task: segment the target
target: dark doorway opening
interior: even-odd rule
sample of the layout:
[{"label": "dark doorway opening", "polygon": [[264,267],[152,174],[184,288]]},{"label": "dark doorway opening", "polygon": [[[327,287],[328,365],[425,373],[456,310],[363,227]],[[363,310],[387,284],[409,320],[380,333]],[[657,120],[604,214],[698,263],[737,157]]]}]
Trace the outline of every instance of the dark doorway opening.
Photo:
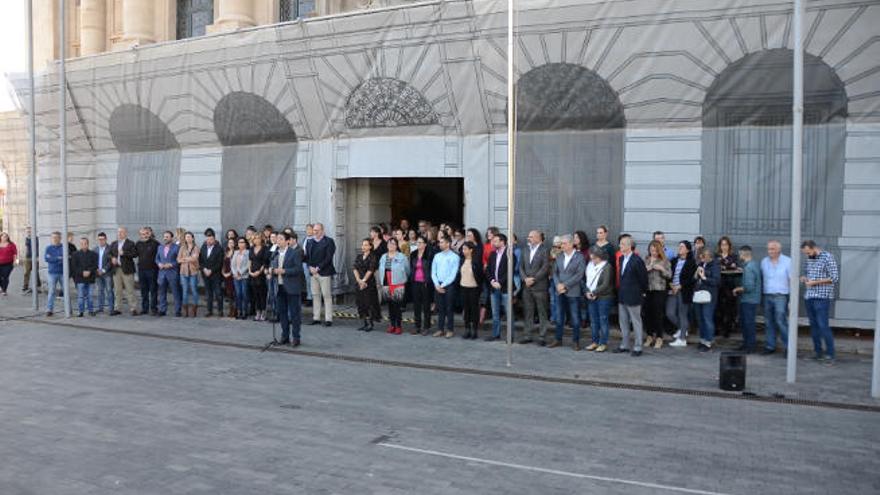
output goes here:
[{"label": "dark doorway opening", "polygon": [[391,208],[392,218],[395,224],[399,223],[401,219],[408,219],[411,225],[415,225],[418,220],[427,220],[436,225],[443,223],[451,223],[458,226],[463,226],[464,194],[464,186],[463,179],[457,178],[391,178]]}]

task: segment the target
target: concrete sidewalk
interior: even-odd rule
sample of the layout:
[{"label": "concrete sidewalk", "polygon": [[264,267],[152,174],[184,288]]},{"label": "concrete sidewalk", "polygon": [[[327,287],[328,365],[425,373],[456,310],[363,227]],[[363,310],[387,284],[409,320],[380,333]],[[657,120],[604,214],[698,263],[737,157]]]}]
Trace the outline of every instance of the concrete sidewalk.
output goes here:
[{"label": "concrete sidewalk", "polygon": [[[369,333],[355,331],[358,320],[336,318],[333,328],[303,325],[303,351],[344,358],[385,360],[416,367],[432,366],[491,372],[516,373],[554,379],[594,381],[609,385],[666,387],[700,393],[718,391],[719,351],[739,344],[735,341],[722,341],[714,352],[700,354],[693,345],[683,349],[665,347],[660,350],[646,349],[642,357],[634,358],[626,354],[575,352],[569,347],[553,349],[513,344],[513,367],[506,367],[506,345],[501,342],[465,341],[458,337],[450,339],[405,335],[395,336],[384,334],[384,325]],[[748,356],[747,393],[763,397],[785,397],[790,399],[880,406],[880,402],[870,399],[871,357],[865,354],[865,348],[870,349],[870,340],[838,339],[838,358],[834,367],[804,359],[810,355],[811,341],[802,336],[800,340],[803,358],[798,360],[798,383],[790,385],[785,382],[785,359],[781,353],[769,356],[752,355]],[[223,318],[187,318],[139,316],[103,316],[66,319],[58,316],[48,318],[30,310],[30,298],[15,294],[0,300],[0,318],[22,318],[26,321],[68,326],[69,331],[109,330],[138,332],[147,336],[199,339],[220,343],[258,346],[272,340],[272,324]],[[613,330],[611,348],[617,345],[620,333]],[[304,322],[312,320],[306,308]],[[345,314],[348,308],[342,307],[338,314]],[[481,335],[488,335],[488,325]]]}]

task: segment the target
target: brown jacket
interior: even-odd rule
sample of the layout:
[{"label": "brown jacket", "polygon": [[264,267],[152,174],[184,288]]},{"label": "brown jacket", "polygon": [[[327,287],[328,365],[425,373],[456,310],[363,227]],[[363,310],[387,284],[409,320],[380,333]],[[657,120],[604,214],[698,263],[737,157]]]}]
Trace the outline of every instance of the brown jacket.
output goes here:
[{"label": "brown jacket", "polygon": [[190,251],[186,251],[186,247],[184,243],[181,243],[177,260],[180,266],[180,275],[185,276],[194,276],[199,274],[199,247],[196,243]]}]

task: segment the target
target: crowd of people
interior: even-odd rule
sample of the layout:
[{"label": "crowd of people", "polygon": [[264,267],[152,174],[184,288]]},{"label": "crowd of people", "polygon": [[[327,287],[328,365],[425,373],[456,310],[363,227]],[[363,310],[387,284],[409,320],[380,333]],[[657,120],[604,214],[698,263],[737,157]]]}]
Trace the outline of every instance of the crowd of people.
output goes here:
[{"label": "crowd of people", "polygon": [[[605,226],[598,226],[594,243],[584,231],[555,236],[548,246],[543,232],[532,230],[523,245],[491,226],[485,232],[485,242],[480,230],[420,221],[413,229],[405,219],[393,228],[386,225],[373,226],[346,270],[351,270],[361,331],[371,332],[382,319],[382,304],[387,305],[388,334],[404,333],[403,312],[411,304],[414,316],[409,334],[450,338],[455,337],[455,316],[461,312],[464,339],[477,339],[489,318],[492,326],[484,341],[501,340],[504,318],[515,318],[516,307],[522,310],[519,344],[533,343],[550,348],[563,346],[566,327],[571,329],[570,345],[575,351],[612,352],[640,356],[645,348],[686,347],[692,326],[699,332],[699,352],[712,351],[718,333],[726,337],[741,330],[743,352],[757,352],[756,321],[759,306],[763,306],[765,338],[762,354],[771,354],[786,346],[791,263],[778,240],[768,241],[766,258],[755,260],[750,245],[735,247],[732,240],[724,235],[711,250],[702,236],[670,245],[662,232],[656,231],[642,254],[630,234],[621,234],[614,245]],[[200,246],[190,231],[164,232],[159,241],[150,227],[140,228],[138,241],[129,240],[126,228],[120,227],[112,241],[101,231],[93,248],[85,235],[76,247],[68,234],[69,272],[76,286],[78,315],[121,314],[126,302],[131,315],[198,317],[200,278],[204,289],[205,317],[224,317],[224,300],[229,301],[226,317],[281,322],[281,344],[301,345],[302,303],[312,303],[313,325],[333,325],[332,278],[337,275],[335,242],[320,223],[307,225],[302,243],[293,228],[248,227],[242,235],[230,228],[221,242],[209,227]],[[809,239],[800,245],[804,258],[801,282],[814,345],[814,358],[832,363],[836,354],[828,315],[839,277],[837,261]],[[62,233],[54,232],[42,258],[48,265],[47,316],[53,316],[56,294],[64,294]],[[6,233],[0,233],[0,295],[6,295],[11,271],[19,262],[17,248]],[[30,292],[31,242],[28,228],[23,291]],[[620,341],[611,349],[609,324],[615,306],[620,329]],[[513,258],[513,298],[508,298],[509,256]],[[590,343],[582,347],[581,334],[589,327]],[[141,292],[135,297],[135,276]]]}]

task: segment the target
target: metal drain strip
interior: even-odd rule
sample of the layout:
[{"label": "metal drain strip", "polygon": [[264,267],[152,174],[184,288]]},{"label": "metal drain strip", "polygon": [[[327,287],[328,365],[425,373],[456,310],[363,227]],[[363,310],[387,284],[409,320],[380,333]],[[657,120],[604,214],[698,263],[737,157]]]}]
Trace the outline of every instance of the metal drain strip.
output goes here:
[{"label": "metal drain strip", "polygon": [[[859,404],[746,394],[740,394],[651,385],[646,385],[573,378],[548,376],[535,374],[440,365],[356,356],[273,346],[267,352],[289,354],[344,362],[433,371],[559,384],[584,386],[609,389],[626,390],[688,396],[747,401],[765,403],[815,407],[828,409],[880,413],[880,405]],[[98,327],[82,324],[21,318],[33,323],[111,334],[151,338],[161,340],[239,349],[263,351],[265,346],[191,337],[160,334],[140,331]]]}]

